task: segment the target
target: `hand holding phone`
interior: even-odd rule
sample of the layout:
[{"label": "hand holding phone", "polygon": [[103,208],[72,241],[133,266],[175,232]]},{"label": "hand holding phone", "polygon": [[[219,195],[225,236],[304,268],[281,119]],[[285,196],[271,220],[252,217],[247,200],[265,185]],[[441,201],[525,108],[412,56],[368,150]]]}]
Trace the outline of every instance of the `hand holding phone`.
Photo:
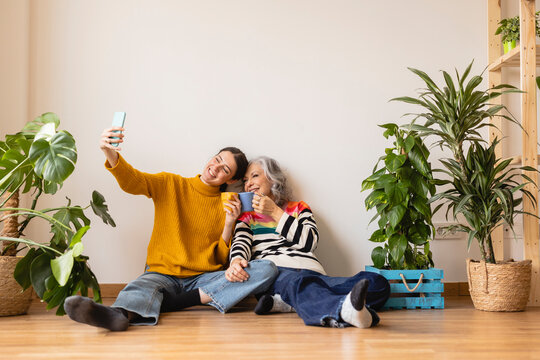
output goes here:
[{"label": "hand holding phone", "polygon": [[[112,124],[112,127],[124,127],[124,125],[126,114],[125,112],[115,112]],[[115,142],[111,143],[112,146],[117,147],[119,143],[118,142]],[[121,139],[118,137],[109,137],[112,139]],[[113,131],[116,133],[121,133],[121,131]]]}]

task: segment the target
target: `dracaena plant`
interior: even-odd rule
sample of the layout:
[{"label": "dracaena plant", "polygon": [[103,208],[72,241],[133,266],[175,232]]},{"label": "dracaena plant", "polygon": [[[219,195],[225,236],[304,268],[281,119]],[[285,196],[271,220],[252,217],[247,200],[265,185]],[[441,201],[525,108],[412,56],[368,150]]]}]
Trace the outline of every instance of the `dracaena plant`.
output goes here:
[{"label": "dracaena plant", "polygon": [[[6,136],[5,141],[0,141],[0,200],[0,220],[3,224],[3,230],[0,239],[3,243],[0,255],[4,256],[15,255],[24,248],[28,250],[24,257],[17,263],[14,276],[23,289],[32,286],[39,297],[47,303],[47,310],[58,306],[57,315],[64,315],[63,303],[66,297],[79,293],[86,296],[90,287],[93,291],[95,301],[101,301],[99,285],[87,262],[89,258],[83,255],[83,244],[81,240],[90,227],[90,220],[84,212],[89,208],[107,224],[115,226],[102,195],[94,190],[89,206],[83,207],[71,204],[71,200],[67,199],[67,205],[37,210],[37,203],[42,194],[55,194],[74,169],[77,158],[75,141],[71,134],[64,130],[57,130],[60,122],[54,113],[46,113],[25,125],[21,132]],[[48,241],[26,238],[24,231],[30,222],[36,218],[50,223],[51,235]],[[20,192],[30,194],[32,201],[30,208],[19,207],[16,200]]]},{"label": "dracaena plant", "polygon": [[[445,190],[435,195],[430,201],[442,200],[435,208],[434,213],[446,205],[446,219],[450,214],[457,225],[447,226],[446,231],[460,231],[468,233],[468,247],[475,238],[480,248],[482,259],[490,263],[495,263],[491,234],[493,230],[505,223],[513,231],[515,215],[523,213],[520,206],[525,195],[535,204],[534,195],[524,187],[533,181],[521,171],[538,171],[533,168],[525,166],[512,167],[510,159],[504,160],[496,157],[495,148],[499,142],[497,139],[489,146],[479,132],[482,128],[495,126],[489,122],[493,117],[498,117],[521,126],[513,117],[504,114],[505,106],[490,104],[491,100],[507,93],[522,92],[512,86],[504,84],[485,90],[477,90],[483,79],[481,75],[474,76],[467,80],[472,62],[461,75],[456,70],[456,80],[452,78],[447,72],[443,71],[444,83],[439,87],[425,72],[415,69],[409,69],[422,79],[426,86],[417,97],[403,97],[392,99],[420,106],[425,112],[417,114],[408,128],[418,132],[423,137],[433,136],[435,140],[434,144],[450,150],[452,157],[441,160],[444,168],[434,170],[448,175],[445,179],[436,180],[436,184],[445,186]],[[464,223],[459,223],[462,216]],[[418,124],[421,119],[424,123]]]},{"label": "dracaena plant", "polygon": [[[395,137],[393,147],[387,148],[384,156],[380,157],[371,176],[364,180],[362,184],[362,190],[372,190],[364,202],[367,210],[375,208],[376,213],[372,220],[378,219],[378,229],[374,231],[369,240],[378,243],[385,243],[373,250],[371,256],[374,266],[378,268],[405,269],[425,269],[433,266],[432,253],[430,249],[430,240],[433,228],[432,221],[432,214],[429,199],[435,192],[430,164],[428,161],[429,151],[414,131],[408,131],[401,129],[395,124],[379,125],[384,128],[384,138]],[[379,169],[378,167],[382,160],[383,166]]]}]

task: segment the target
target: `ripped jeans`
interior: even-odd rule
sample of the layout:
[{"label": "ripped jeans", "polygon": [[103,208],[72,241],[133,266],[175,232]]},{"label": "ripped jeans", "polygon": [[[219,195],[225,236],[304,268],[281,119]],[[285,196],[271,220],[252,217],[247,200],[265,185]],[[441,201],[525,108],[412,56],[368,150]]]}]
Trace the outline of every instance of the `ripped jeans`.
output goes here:
[{"label": "ripped jeans", "polygon": [[243,282],[229,282],[225,277],[225,271],[210,272],[190,277],[183,278],[152,272],[146,272],[130,283],[121,291],[112,307],[121,308],[139,315],[136,319],[129,323],[132,325],[155,325],[158,321],[164,296],[174,297],[183,292],[199,288],[213,300],[209,304],[214,307],[222,313],[226,312],[247,296],[267,290],[277,276],[277,268],[272,262],[265,260],[252,260],[245,269],[250,276],[248,280]]}]

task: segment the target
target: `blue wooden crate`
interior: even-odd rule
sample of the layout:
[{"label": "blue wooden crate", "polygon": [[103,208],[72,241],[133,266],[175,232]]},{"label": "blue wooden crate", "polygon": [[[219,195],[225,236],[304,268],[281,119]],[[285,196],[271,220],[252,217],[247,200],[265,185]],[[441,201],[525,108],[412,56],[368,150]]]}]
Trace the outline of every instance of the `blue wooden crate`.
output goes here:
[{"label": "blue wooden crate", "polygon": [[389,270],[379,269],[372,266],[365,266],[366,271],[375,272],[385,277],[390,282],[391,290],[391,296],[382,308],[385,309],[414,309],[418,308],[423,309],[444,309],[444,298],[442,294],[444,290],[444,285],[441,281],[443,278],[443,270],[434,268],[423,270]]}]

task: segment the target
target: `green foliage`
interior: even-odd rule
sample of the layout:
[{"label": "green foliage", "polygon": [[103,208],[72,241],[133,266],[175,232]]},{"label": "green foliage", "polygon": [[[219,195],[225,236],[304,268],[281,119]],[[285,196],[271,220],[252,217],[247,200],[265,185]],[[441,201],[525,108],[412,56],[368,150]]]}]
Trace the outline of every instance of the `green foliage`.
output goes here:
[{"label": "green foliage", "polygon": [[[393,143],[393,147],[385,149],[386,155],[381,157],[373,170],[373,174],[362,182],[362,190],[372,190],[364,202],[367,210],[375,208],[377,212],[372,221],[378,218],[379,228],[370,237],[370,241],[385,244],[374,248],[371,256],[375,267],[382,268],[386,266],[392,269],[425,269],[433,266],[432,255],[429,246],[429,242],[432,232],[432,212],[428,201],[435,191],[435,187],[432,183],[432,176],[430,163],[428,163],[429,151],[414,131],[408,131],[401,129],[395,124],[380,125],[387,130],[383,134],[385,138],[392,136],[396,139]],[[378,168],[380,161],[384,162],[382,169]]]},{"label": "green foliage", "polygon": [[[456,81],[449,74],[443,71],[445,85],[441,88],[424,72],[414,69],[409,69],[421,78],[427,86],[417,98],[405,97],[392,99],[418,105],[426,111],[417,115],[408,128],[417,131],[420,137],[435,136],[435,144],[452,151],[453,157],[440,160],[445,169],[437,170],[447,175],[448,179],[437,180],[436,185],[444,185],[447,189],[431,198],[429,202],[442,201],[435,209],[434,213],[447,204],[446,218],[451,211],[454,222],[458,220],[458,215],[462,215],[468,224],[451,226],[446,230],[467,232],[469,236],[469,246],[473,238],[477,240],[484,260],[491,263],[495,262],[491,237],[492,230],[505,223],[513,230],[515,214],[524,213],[518,209],[524,198],[516,196],[521,193],[536,203],[532,194],[523,187],[532,182],[526,174],[518,174],[513,171],[538,171],[529,167],[510,167],[510,160],[502,160],[496,157],[495,148],[500,141],[496,140],[488,147],[479,132],[481,128],[494,125],[489,123],[490,119],[497,116],[521,126],[514,118],[501,114],[504,106],[490,104],[490,100],[506,93],[521,92],[514,87],[506,84],[497,86],[487,91],[475,90],[482,82],[482,76],[474,76],[466,82],[472,66],[472,62],[460,76],[456,71]],[[420,126],[414,122],[420,118],[426,121]],[[514,179],[521,176],[525,182],[521,184]],[[468,147],[468,152],[465,157],[464,147]]]},{"label": "green foliage", "polygon": [[[519,41],[520,37],[520,20],[519,15],[514,17],[502,19],[499,23],[500,26],[496,29],[495,35],[501,34],[501,39],[503,43],[515,41]],[[535,19],[536,27],[536,36],[540,36],[540,30],[539,19],[540,11],[536,13],[536,21]]]},{"label": "green foliage", "polygon": [[33,200],[31,208],[4,208],[7,199],[0,204],[0,212],[10,212],[10,216],[16,216],[24,219],[19,227],[19,236],[24,235],[23,231],[32,219],[39,218],[49,222],[52,235],[48,243],[39,243],[32,240],[18,237],[0,237],[7,244],[0,254],[2,256],[13,242],[29,249],[27,253],[18,263],[14,272],[14,277],[24,290],[32,285],[38,296],[47,303],[47,309],[58,307],[57,314],[64,315],[63,303],[66,297],[79,293],[87,297],[89,288],[93,289],[95,301],[101,302],[100,289],[96,278],[87,263],[88,257],[83,255],[84,246],[81,240],[90,227],[90,220],[84,212],[90,207],[107,225],[116,226],[108,211],[104,197],[95,190],[92,194],[92,199],[86,207],[71,204],[71,200],[63,207],[35,210],[41,193],[55,194],[73,171],[77,160],[77,152],[74,138],[67,131],[57,130],[61,120],[53,113],[46,113],[25,125],[22,131],[14,135],[7,135],[4,141],[0,142],[0,194],[20,192],[27,193],[32,191]]}]

